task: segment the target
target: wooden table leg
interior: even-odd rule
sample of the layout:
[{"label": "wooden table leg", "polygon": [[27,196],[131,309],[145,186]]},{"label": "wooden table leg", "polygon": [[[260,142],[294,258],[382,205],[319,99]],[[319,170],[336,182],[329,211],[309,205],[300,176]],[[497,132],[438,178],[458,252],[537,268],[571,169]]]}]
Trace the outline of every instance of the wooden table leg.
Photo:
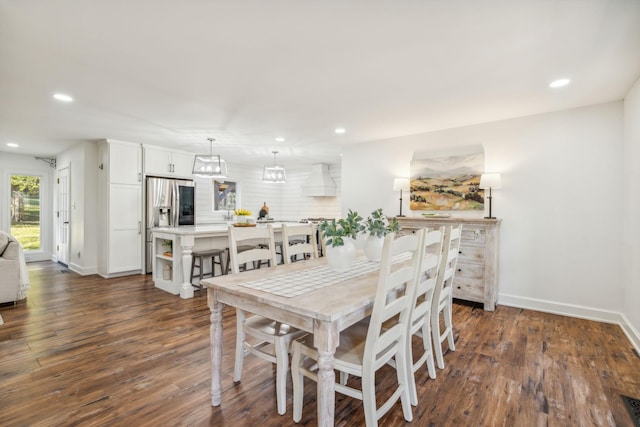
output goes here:
[{"label": "wooden table leg", "polygon": [[333,427],[335,415],[335,385],[334,358],[335,350],[339,341],[339,336],[333,325],[322,323],[315,328],[314,335],[314,344],[319,353],[318,361],[317,400],[318,422],[318,427]]},{"label": "wooden table leg", "polygon": [[222,355],[223,341],[222,316],[223,304],[216,301],[215,290],[209,289],[207,292],[207,300],[211,313],[210,319],[211,323],[210,330],[211,375],[211,406],[220,406],[221,402],[221,394],[222,390],[221,383],[221,373]]}]

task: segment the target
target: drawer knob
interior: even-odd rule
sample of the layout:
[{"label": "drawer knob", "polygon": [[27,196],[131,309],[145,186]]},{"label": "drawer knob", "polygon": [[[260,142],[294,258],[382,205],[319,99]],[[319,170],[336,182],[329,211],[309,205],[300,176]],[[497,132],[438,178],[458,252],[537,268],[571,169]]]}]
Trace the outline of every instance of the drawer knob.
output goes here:
[{"label": "drawer knob", "polygon": [[459,272],[463,271],[459,268],[456,270]]}]

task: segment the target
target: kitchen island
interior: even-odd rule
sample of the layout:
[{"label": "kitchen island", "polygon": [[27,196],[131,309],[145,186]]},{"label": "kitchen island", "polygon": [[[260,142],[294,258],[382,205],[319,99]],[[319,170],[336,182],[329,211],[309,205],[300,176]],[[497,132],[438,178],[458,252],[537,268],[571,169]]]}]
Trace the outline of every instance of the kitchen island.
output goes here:
[{"label": "kitchen island", "polygon": [[[219,223],[198,225],[192,226],[160,227],[151,229],[153,236],[152,249],[153,280],[156,287],[185,299],[194,297],[194,289],[191,283],[191,275],[192,252],[201,250],[216,249],[228,249],[228,225],[232,223],[219,222]],[[283,222],[268,222],[274,227],[274,232],[278,237]],[[266,223],[258,223],[255,227],[266,227]]]}]

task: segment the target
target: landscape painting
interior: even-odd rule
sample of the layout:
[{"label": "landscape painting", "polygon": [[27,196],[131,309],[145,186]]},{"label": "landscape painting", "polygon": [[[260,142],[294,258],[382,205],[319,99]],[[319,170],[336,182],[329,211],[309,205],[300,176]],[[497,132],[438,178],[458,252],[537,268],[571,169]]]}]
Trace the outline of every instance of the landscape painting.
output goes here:
[{"label": "landscape painting", "polygon": [[483,151],[466,154],[420,159],[411,161],[410,204],[410,210],[430,210],[434,211],[451,210],[484,210],[484,191],[479,188],[480,176],[484,168],[484,155]]}]

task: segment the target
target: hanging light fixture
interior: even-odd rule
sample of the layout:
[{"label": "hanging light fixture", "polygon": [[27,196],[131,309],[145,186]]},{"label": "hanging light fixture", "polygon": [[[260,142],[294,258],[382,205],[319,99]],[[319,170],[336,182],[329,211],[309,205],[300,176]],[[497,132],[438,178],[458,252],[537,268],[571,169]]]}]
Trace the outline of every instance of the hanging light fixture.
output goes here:
[{"label": "hanging light fixture", "polygon": [[210,150],[209,154],[196,154],[194,161],[192,173],[197,176],[209,178],[227,178],[227,169],[226,162],[218,155],[212,154],[212,144],[214,140],[213,138],[208,138],[210,145]]},{"label": "hanging light fixture", "polygon": [[273,166],[264,165],[264,168],[262,181],[272,183],[286,183],[286,172],[284,168],[276,165],[276,155],[279,151],[273,151],[274,157],[274,162]]}]

